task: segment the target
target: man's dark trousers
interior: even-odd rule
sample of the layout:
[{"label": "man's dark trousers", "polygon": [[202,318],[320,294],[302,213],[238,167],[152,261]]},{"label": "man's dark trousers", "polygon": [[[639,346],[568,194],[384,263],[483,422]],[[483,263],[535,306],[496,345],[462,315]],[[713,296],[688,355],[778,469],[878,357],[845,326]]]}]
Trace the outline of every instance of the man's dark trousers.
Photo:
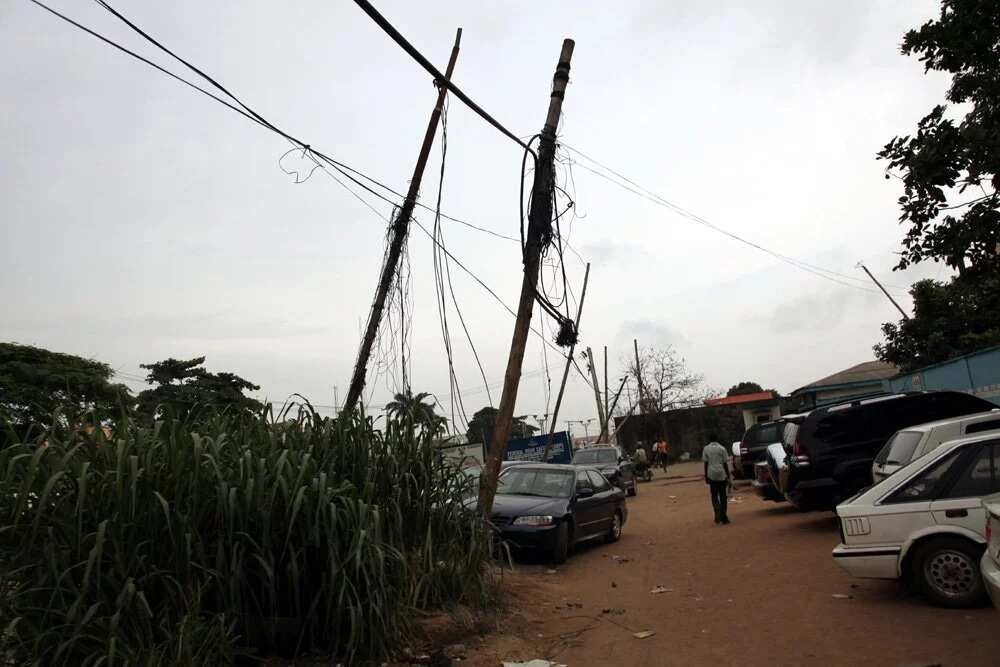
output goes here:
[{"label": "man's dark trousers", "polygon": [[709,480],[710,491],[712,503],[715,514],[715,521],[718,523],[728,523],[727,508],[728,499],[727,494],[729,484],[728,480],[714,481],[716,480]]}]

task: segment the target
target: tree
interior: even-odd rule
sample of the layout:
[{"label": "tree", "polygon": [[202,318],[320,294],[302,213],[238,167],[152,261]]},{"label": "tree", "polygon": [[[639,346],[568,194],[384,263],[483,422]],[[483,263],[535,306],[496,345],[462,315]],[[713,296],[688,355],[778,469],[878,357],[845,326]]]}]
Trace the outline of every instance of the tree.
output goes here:
[{"label": "tree", "polygon": [[764,390],[760,384],[750,381],[743,381],[731,387],[726,394],[728,396],[732,396],[763,392]]},{"label": "tree", "polygon": [[[946,95],[947,101],[961,106],[964,113],[957,122],[946,115],[947,105],[938,105],[919,121],[916,136],[893,137],[877,157],[888,162],[887,179],[891,170],[901,170],[904,193],[899,200],[902,211],[900,221],[909,224],[898,269],[929,259],[943,261],[962,275],[969,270],[997,272],[1000,234],[1000,88],[1000,4],[993,0],[943,0],[940,17],[904,35],[902,54],[918,56],[928,70],[952,73],[952,83]],[[950,202],[949,194],[962,201]]]},{"label": "tree", "polygon": [[395,394],[394,399],[385,406],[387,414],[391,417],[398,417],[410,416],[415,424],[419,425],[431,433],[435,433],[444,428],[448,421],[443,416],[437,415],[433,404],[422,402],[432,394],[426,392],[422,392],[415,395],[407,388],[404,392]]},{"label": "tree", "polygon": [[[626,374],[640,387],[641,399],[638,406],[643,413],[657,413],[672,409],[701,403],[711,393],[704,385],[704,379],[702,375],[689,371],[684,360],[678,357],[671,345],[663,348],[641,347],[637,366],[634,356],[625,356],[622,360],[626,368]],[[626,414],[634,409],[634,405],[625,409]]]},{"label": "tree", "polygon": [[1000,277],[994,276],[973,281],[967,276],[960,276],[947,283],[926,279],[914,284],[910,292],[913,298],[914,312],[912,319],[882,325],[885,342],[878,344],[873,348],[879,359],[899,366],[905,372],[1000,343]]},{"label": "tree", "polygon": [[[491,443],[498,410],[492,407],[487,406],[476,412],[470,420],[466,435],[470,443]],[[524,421],[526,416],[513,417],[510,438],[514,439],[530,437],[538,429]]]},{"label": "tree", "polygon": [[253,414],[262,410],[262,403],[245,395],[245,391],[257,391],[260,387],[232,373],[210,373],[202,367],[205,361],[204,356],[187,360],[168,359],[157,363],[140,365],[148,371],[147,383],[156,387],[141,392],[138,396],[138,413],[150,422],[167,414],[180,419],[187,419],[205,408],[225,410],[232,414]]},{"label": "tree", "polygon": [[8,422],[22,437],[30,427],[51,427],[54,414],[61,412],[64,419],[71,422],[83,411],[93,411],[101,418],[115,415],[128,406],[131,401],[128,389],[123,385],[109,382],[114,372],[108,364],[68,354],[54,352],[40,348],[12,343],[0,343],[0,420]]}]

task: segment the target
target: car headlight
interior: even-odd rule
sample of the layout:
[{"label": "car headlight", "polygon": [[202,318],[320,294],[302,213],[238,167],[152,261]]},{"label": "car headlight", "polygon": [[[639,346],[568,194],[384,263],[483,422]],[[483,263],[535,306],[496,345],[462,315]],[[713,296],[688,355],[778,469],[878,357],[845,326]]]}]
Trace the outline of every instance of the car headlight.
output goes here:
[{"label": "car headlight", "polygon": [[553,517],[550,515],[528,515],[518,517],[514,520],[513,525],[540,526],[545,526],[552,525],[553,521]]}]

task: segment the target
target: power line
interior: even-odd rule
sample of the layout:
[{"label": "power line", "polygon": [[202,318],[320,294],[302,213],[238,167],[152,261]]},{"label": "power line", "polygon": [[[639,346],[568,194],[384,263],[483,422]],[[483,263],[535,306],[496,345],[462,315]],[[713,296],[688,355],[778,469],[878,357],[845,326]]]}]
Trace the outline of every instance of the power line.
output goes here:
[{"label": "power line", "polygon": [[606,180],[619,187],[719,233],[800,269],[822,278],[851,288],[874,293],[875,290],[845,281],[865,282],[862,279],[809,263],[772,250],[727,230],[645,188],[621,173],[563,142],[559,144],[589,161],[625,182],[623,183],[578,161],[576,165]]}]

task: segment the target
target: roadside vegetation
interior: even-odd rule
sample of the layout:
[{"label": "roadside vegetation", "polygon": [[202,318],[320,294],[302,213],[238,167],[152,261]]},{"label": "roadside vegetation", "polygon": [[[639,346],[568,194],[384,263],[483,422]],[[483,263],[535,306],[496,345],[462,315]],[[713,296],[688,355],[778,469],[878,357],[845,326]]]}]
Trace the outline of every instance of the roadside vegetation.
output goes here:
[{"label": "roadside vegetation", "polygon": [[410,413],[397,414],[376,430],[371,419],[354,414],[335,421],[321,417],[305,405],[274,416],[268,409],[252,416],[213,408],[187,411],[184,421],[167,414],[152,424],[123,415],[102,429],[66,425],[80,421],[55,418],[28,439],[8,428],[9,445],[0,452],[0,612],[3,650],[19,664],[74,665],[192,665],[229,663],[243,655],[323,654],[353,664],[383,657],[408,637],[413,620],[422,613],[460,605],[478,608],[491,602],[495,591],[488,535],[481,520],[462,506],[467,478],[444,461],[432,445],[433,431],[416,426]]}]

